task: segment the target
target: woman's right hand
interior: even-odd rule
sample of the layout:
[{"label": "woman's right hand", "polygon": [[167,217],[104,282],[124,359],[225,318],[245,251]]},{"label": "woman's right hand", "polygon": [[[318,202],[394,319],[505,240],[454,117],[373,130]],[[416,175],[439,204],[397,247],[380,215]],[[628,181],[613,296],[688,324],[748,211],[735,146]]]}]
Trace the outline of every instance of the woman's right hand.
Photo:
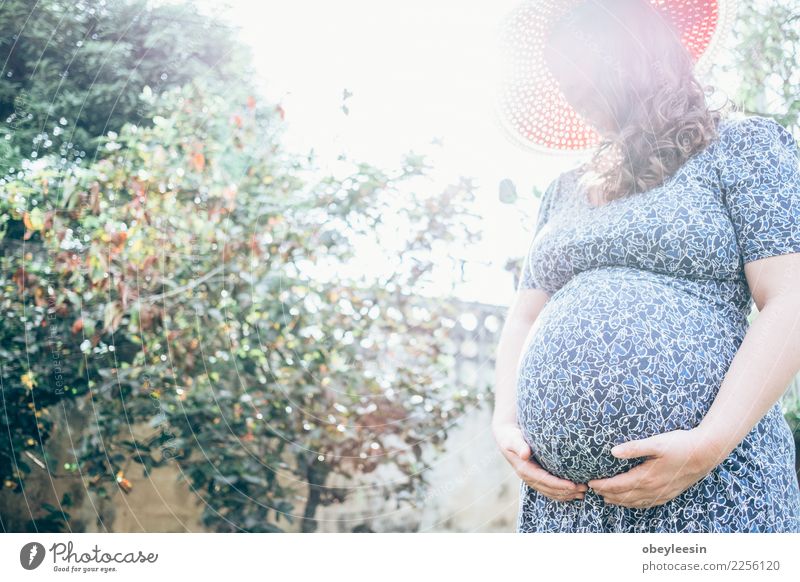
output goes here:
[{"label": "woman's right hand", "polygon": [[557,477],[548,472],[531,457],[531,450],[524,438],[520,429],[515,423],[507,422],[492,426],[495,439],[502,453],[520,478],[529,486],[549,498],[559,501],[569,501],[583,498],[585,492],[589,487],[585,484],[578,484],[568,480]]}]

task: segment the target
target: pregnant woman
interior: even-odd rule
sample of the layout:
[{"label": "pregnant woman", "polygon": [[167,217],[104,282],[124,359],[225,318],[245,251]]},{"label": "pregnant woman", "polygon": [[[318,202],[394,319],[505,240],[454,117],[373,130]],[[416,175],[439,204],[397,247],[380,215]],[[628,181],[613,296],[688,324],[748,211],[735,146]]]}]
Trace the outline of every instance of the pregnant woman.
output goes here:
[{"label": "pregnant woman", "polygon": [[[697,46],[680,39],[673,22],[645,0],[607,0],[595,2],[537,2],[528,23],[544,42],[531,44],[524,58],[538,58],[550,81],[536,81],[541,100],[550,86],[572,110],[541,113],[534,127],[547,129],[525,137],[551,148],[587,141],[594,130],[603,140],[590,160],[558,175],[545,190],[517,289],[498,344],[493,432],[499,447],[522,480],[517,528],[519,532],[800,532],[800,491],[794,470],[795,445],[779,399],[800,367],[800,175],[795,138],[782,125],[765,116],[738,117],[708,108],[693,65]],[[706,15],[699,9],[682,14],[681,25],[693,31]],[[718,6],[712,2],[696,2],[697,7]],[[754,303],[759,314],[747,321]]]}]

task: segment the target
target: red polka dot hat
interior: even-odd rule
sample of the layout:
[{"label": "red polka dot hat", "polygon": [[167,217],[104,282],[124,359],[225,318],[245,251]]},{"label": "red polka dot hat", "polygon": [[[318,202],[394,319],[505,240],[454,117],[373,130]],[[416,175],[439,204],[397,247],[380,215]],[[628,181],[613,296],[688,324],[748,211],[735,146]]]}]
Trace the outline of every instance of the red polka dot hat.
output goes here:
[{"label": "red polka dot hat", "polygon": [[[547,154],[572,154],[588,152],[601,141],[599,133],[580,116],[565,99],[543,59],[544,42],[551,25],[570,10],[586,0],[529,0],[521,3],[505,17],[498,30],[497,43],[498,55],[502,62],[494,90],[494,113],[505,134],[515,143],[524,148]],[[695,73],[698,77],[707,69],[732,25],[736,10],[736,0],[646,0],[673,23],[695,64]]]}]

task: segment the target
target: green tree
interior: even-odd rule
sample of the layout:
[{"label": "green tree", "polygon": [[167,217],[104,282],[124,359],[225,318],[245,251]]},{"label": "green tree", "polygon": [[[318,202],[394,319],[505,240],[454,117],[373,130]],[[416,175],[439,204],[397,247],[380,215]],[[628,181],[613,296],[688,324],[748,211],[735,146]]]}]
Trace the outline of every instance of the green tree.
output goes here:
[{"label": "green tree", "polygon": [[84,0],[77,2],[62,0],[10,0],[2,3],[0,23],[0,59],[3,63],[0,84],[0,177],[19,169],[23,161],[53,154],[67,162],[93,158],[96,148],[95,139],[111,131],[118,131],[125,122],[147,122],[137,98],[145,86],[158,93],[196,78],[217,79],[223,83],[241,82],[248,52],[240,44],[232,41],[236,31],[224,21],[215,21],[201,14],[189,3],[154,4],[145,0]]},{"label": "green tree", "polygon": [[[363,244],[379,247],[384,218],[408,181],[425,177],[424,159],[410,154],[393,174],[356,162],[345,177],[320,176],[312,161],[286,153],[281,147],[282,110],[230,88],[224,97],[198,83],[151,97],[152,126],[127,125],[104,142],[94,163],[64,172],[51,157],[7,185],[3,211],[24,226],[18,252],[7,254],[2,300],[11,314],[4,373],[7,427],[14,430],[13,450],[5,452],[16,462],[39,447],[53,413],[38,406],[66,397],[92,407],[90,422],[66,471],[81,474],[88,486],[109,494],[125,488],[131,462],[145,470],[176,461],[204,506],[204,523],[216,531],[278,531],[285,520],[299,515],[306,531],[314,530],[317,507],[342,500],[347,492],[326,486],[331,475],[358,476],[390,463],[406,477],[387,491],[399,501],[411,501],[424,475],[423,447],[443,444],[448,426],[477,401],[477,392],[450,385],[446,320],[458,318],[444,303],[426,299],[421,292],[431,271],[433,246],[476,239],[465,217],[473,186],[463,179],[438,195],[407,195],[403,246],[386,257],[397,267],[378,278],[345,273]],[[7,482],[20,490],[26,471],[11,464]],[[152,429],[145,437],[134,433],[133,427],[150,422]],[[53,348],[61,364],[58,382],[53,373]],[[295,508],[298,493],[306,500]]]},{"label": "green tree", "polygon": [[736,92],[737,100],[746,113],[773,117],[787,127],[800,128],[800,102],[798,95],[800,80],[800,7],[795,3],[778,3],[758,0],[754,2],[739,3],[738,16],[733,31],[731,64],[719,67],[727,73],[733,73],[738,81]]}]

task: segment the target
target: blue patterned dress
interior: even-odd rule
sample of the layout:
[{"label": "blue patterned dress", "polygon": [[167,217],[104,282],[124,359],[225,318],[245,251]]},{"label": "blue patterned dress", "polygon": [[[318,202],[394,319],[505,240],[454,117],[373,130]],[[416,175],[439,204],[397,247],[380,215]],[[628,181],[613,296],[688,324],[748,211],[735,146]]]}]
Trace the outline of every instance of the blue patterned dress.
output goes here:
[{"label": "blue patterned dress", "polygon": [[[723,118],[716,139],[658,187],[594,207],[576,183],[576,167],[557,176],[544,193],[533,238],[523,265],[519,287],[544,289],[551,296],[534,323],[518,364],[517,419],[536,460],[552,474],[577,482],[615,475],[643,462],[645,458],[617,459],[609,451],[616,444],[673,430],[695,428],[710,407],[746,331],[752,300],[743,269],[744,264],[761,258],[800,251],[800,176],[795,139],[784,127],[767,117]],[[590,489],[582,500],[554,501],[521,482],[518,532],[800,532],[800,491],[794,470],[795,444],[778,401],[723,462],[701,480],[664,505],[637,509],[607,503]]]}]

